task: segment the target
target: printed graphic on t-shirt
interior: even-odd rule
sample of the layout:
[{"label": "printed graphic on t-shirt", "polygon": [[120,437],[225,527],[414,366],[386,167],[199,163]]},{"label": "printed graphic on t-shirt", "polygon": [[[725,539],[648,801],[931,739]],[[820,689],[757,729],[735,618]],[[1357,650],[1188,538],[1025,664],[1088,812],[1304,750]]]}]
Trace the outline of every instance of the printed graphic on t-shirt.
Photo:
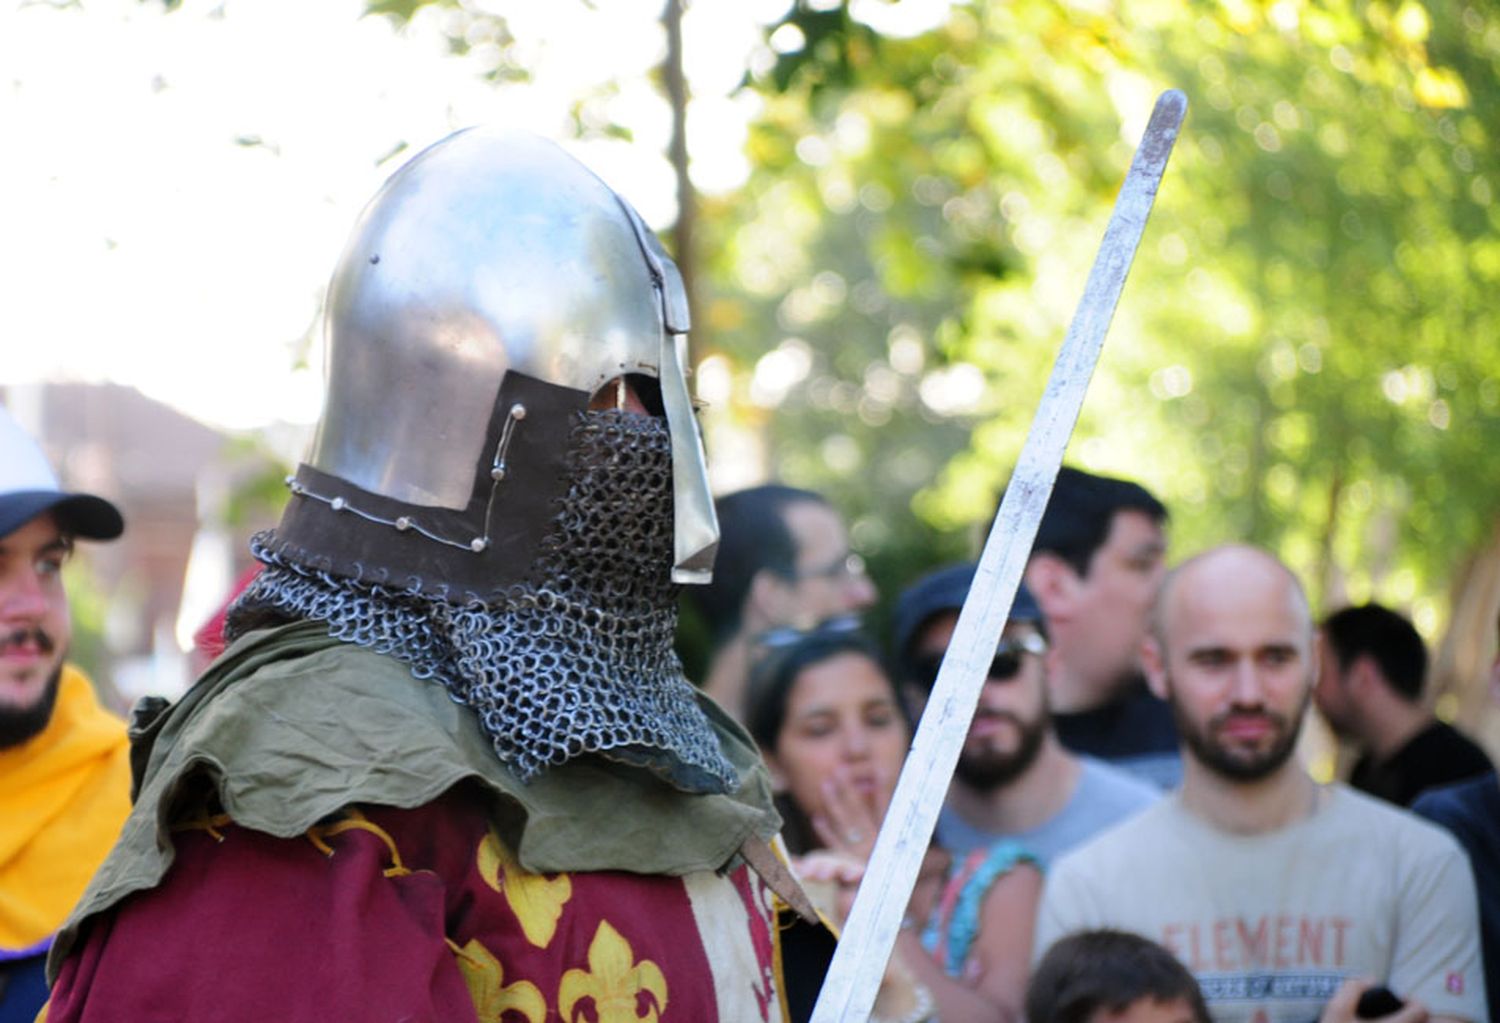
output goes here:
[{"label": "printed graphic on t-shirt", "polygon": [[1326,1002],[1349,974],[1347,944],[1353,920],[1342,916],[1275,914],[1250,918],[1240,917],[1172,922],[1165,925],[1158,939],[1196,974],[1208,1002]]}]

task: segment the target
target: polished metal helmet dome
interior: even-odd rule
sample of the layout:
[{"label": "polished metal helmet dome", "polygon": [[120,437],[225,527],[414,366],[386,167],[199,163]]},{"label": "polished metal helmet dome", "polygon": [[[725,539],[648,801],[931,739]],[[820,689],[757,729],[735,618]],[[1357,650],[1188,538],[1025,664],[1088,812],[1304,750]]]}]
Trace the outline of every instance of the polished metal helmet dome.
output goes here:
[{"label": "polished metal helmet dome", "polygon": [[[327,397],[310,455],[292,485],[295,498],[277,534],[315,551],[339,539],[329,527],[300,528],[297,520],[327,509],[438,544],[482,556],[520,514],[534,515],[547,487],[522,479],[529,457],[546,461],[566,431],[535,417],[580,409],[609,381],[632,373],[657,378],[672,439],[675,548],[674,580],[707,582],[718,537],[702,450],[683,369],[688,310],[679,271],[630,205],[558,145],[533,135],[491,127],[458,132],[424,150],[393,174],[363,212],[331,280],[325,316]],[[382,557],[367,550],[341,559],[365,572]],[[408,558],[386,574],[407,572],[426,561]],[[506,478],[512,479],[516,509],[506,510]]]}]

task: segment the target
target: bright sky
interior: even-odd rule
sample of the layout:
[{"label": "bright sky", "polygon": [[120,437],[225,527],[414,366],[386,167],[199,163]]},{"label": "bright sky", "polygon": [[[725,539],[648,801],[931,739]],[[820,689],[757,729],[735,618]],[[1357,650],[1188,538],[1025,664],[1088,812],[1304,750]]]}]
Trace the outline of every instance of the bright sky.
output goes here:
[{"label": "bright sky", "polygon": [[[659,0],[609,0],[589,8],[577,0],[489,0],[508,19],[534,81],[498,89],[479,77],[484,52],[463,60],[448,55],[434,10],[401,35],[384,19],[360,17],[360,0],[188,0],[169,14],[154,0],[34,1],[0,6],[0,337],[5,338],[0,384],[105,380],[129,384],[212,425],[240,429],[277,421],[312,423],[321,397],[320,349],[313,349],[310,369],[292,372],[297,353],[318,333],[318,306],[329,273],[359,209],[403,159],[458,127],[489,120],[517,124],[565,142],[572,104],[611,80],[622,83],[601,108],[609,119],[633,128],[636,142],[570,147],[659,226],[673,219],[673,182],[664,157],[669,113],[646,76],[664,53]],[[706,191],[730,187],[743,177],[742,141],[751,100],[728,96],[759,48],[758,24],[783,12],[788,0],[695,0],[686,21],[688,71],[695,99],[689,131],[695,180]]]}]

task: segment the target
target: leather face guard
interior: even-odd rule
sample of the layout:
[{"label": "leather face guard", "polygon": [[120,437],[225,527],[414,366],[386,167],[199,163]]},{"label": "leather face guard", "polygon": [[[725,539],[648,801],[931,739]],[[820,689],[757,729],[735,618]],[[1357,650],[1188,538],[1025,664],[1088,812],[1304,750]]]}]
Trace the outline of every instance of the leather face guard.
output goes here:
[{"label": "leather face guard", "polygon": [[557,503],[565,492],[568,469],[566,448],[572,419],[587,408],[590,396],[582,391],[543,382],[513,371],[505,373],[493,407],[468,504],[461,510],[418,506],[376,494],[303,463],[289,482],[293,494],[279,524],[265,540],[271,551],[308,569],[448,601],[485,600],[516,583],[526,582],[540,542],[552,525]]}]

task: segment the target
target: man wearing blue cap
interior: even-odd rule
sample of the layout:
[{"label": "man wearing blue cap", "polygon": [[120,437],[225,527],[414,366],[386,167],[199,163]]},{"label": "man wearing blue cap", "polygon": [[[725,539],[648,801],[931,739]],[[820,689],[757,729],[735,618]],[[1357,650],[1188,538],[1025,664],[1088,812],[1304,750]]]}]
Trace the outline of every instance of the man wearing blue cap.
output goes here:
[{"label": "man wearing blue cap", "polygon": [[[1101,761],[1067,752],[1056,737],[1049,714],[1044,656],[1047,649],[1046,623],[1036,602],[1024,584],[1018,590],[936,828],[936,842],[959,858],[1004,838],[1017,843],[1044,865],[1105,827],[1151,804],[1160,794],[1153,786]],[[918,711],[925,705],[974,576],[975,565],[963,564],[929,574],[902,593],[894,611],[895,656],[905,693]]]},{"label": "man wearing blue cap", "polygon": [[124,723],[100,707],[88,678],[65,661],[71,634],[69,610],[60,574],[75,538],[111,540],[124,530],[119,510],[100,497],[63,492],[36,442],[0,406],[0,1023],[32,1020],[45,1000],[44,960],[54,934],[109,849],[129,809],[128,743]]}]

